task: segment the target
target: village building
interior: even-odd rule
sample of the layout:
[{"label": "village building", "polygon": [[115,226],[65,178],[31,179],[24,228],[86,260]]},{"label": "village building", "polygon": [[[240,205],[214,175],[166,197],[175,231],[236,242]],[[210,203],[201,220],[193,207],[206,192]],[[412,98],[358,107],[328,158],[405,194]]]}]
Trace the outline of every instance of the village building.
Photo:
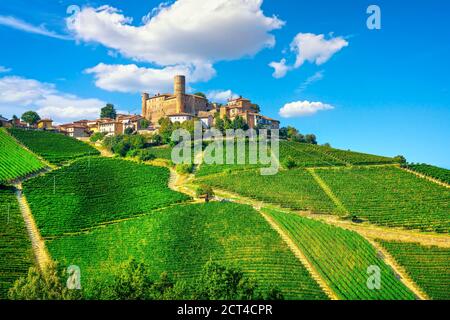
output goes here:
[{"label": "village building", "polygon": [[100,122],[99,125],[99,132],[102,133],[106,134],[108,136],[112,136],[116,135],[123,134],[124,130],[124,126],[122,122],[114,120],[110,120],[108,121]]},{"label": "village building", "polygon": [[11,126],[11,122],[6,118],[0,115],[0,127],[9,127]]},{"label": "village building", "polygon": [[52,123],[53,125],[53,120],[51,119],[42,119],[37,122],[37,128],[40,129],[46,130],[50,130],[54,129]]},{"label": "village building", "polygon": [[234,99],[230,99],[226,105],[222,106],[214,103],[210,103],[205,97],[197,95],[186,94],[185,87],[185,76],[177,75],[174,79],[174,90],[173,94],[158,94],[152,97],[147,93],[142,93],[142,117],[150,121],[153,126],[158,127],[158,123],[161,118],[168,118],[173,122],[177,122],[182,123],[189,120],[196,119],[200,120],[206,129],[214,125],[215,114],[219,111],[221,119],[228,118],[232,121],[238,117],[242,117],[250,128],[257,128],[278,129],[280,121],[266,117],[259,113],[259,107],[248,99],[241,97]]},{"label": "village building", "polygon": [[58,128],[60,132],[74,138],[84,138],[89,137],[89,133],[85,125],[77,123],[71,123],[69,124],[64,124],[59,126]]},{"label": "village building", "polygon": [[141,122],[144,118],[142,116],[138,115],[126,115],[120,114],[116,116],[116,121],[121,122],[123,125],[123,134],[127,129],[131,128],[134,132],[137,132],[142,129],[147,129],[145,128],[141,128]]}]

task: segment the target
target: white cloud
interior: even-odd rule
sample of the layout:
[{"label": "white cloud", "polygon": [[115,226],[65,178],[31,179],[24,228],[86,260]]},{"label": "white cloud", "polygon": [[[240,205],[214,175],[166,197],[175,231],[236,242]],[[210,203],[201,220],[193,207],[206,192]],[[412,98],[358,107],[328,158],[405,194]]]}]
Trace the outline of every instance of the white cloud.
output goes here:
[{"label": "white cloud", "polygon": [[135,93],[141,92],[160,93],[173,91],[173,79],[175,75],[182,74],[187,76],[188,83],[193,82],[207,81],[215,75],[215,71],[210,64],[191,66],[185,66],[181,65],[164,67],[159,69],[140,67],[134,64],[124,65],[109,65],[101,63],[94,67],[84,71],[87,73],[93,74],[96,80],[96,86],[108,91],[113,91]]},{"label": "white cloud", "polygon": [[36,26],[24,21],[11,16],[4,16],[0,15],[0,25],[6,26],[15,29],[30,33],[41,35],[62,40],[70,40],[71,38],[65,35],[61,35],[53,31],[47,30],[44,25]]},{"label": "white cloud", "polygon": [[303,65],[305,61],[319,65],[321,65],[328,61],[332,56],[343,48],[348,46],[348,42],[342,37],[332,37],[327,40],[323,34],[317,35],[310,33],[299,33],[294,39],[291,45],[291,50],[297,54],[296,61],[294,67],[297,68]]},{"label": "white cloud", "polygon": [[297,117],[310,116],[316,114],[318,111],[331,110],[335,108],[329,104],[325,104],[321,102],[311,102],[306,100],[302,101],[292,102],[287,104],[282,107],[279,112],[279,115],[284,118],[292,118]]},{"label": "white cloud", "polygon": [[322,70],[315,73],[315,74],[309,77],[300,85],[299,90],[301,92],[303,92],[309,86],[314,83],[323,79],[324,77],[324,70]]},{"label": "white cloud", "polygon": [[273,68],[274,68],[274,70],[273,77],[279,79],[279,78],[283,78],[291,68],[290,67],[286,65],[287,60],[283,58],[280,62],[272,62],[268,65]]},{"label": "white cloud", "polygon": [[211,64],[217,61],[237,59],[246,56],[252,56],[264,48],[274,46],[275,38],[270,32],[283,26],[284,22],[276,17],[265,16],[261,8],[263,0],[179,0],[170,5],[166,3],[153,11],[143,19],[144,23],[138,26],[132,25],[132,18],[127,17],[119,10],[110,6],[103,6],[98,8],[86,7],[71,17],[67,19],[67,27],[79,41],[99,43],[110,49],[116,50],[125,56],[140,61],[151,62],[161,66],[166,66],[190,63],[199,64]]},{"label": "white cloud", "polygon": [[12,70],[11,68],[7,68],[3,66],[0,65],[0,73],[7,73],[11,71]]},{"label": "white cloud", "polygon": [[225,103],[230,99],[238,98],[239,96],[231,91],[232,90],[213,90],[206,93],[207,98],[212,102]]},{"label": "white cloud", "polygon": [[19,116],[24,112],[28,110],[35,110],[43,117],[50,117],[57,122],[67,122],[84,118],[94,118],[98,117],[100,110],[106,103],[97,99],[85,99],[69,94],[60,92],[56,89],[54,84],[44,83],[31,79],[14,76],[0,78],[0,114],[11,117],[14,113]]},{"label": "white cloud", "polygon": [[321,65],[327,62],[331,57],[349,44],[343,37],[331,37],[327,40],[323,34],[317,35],[310,33],[298,33],[290,45],[290,51],[296,54],[296,62],[291,66],[289,66],[284,58],[280,63],[273,62],[268,65],[275,69],[273,76],[276,78],[283,78],[289,70],[300,68],[306,61],[317,65]]}]

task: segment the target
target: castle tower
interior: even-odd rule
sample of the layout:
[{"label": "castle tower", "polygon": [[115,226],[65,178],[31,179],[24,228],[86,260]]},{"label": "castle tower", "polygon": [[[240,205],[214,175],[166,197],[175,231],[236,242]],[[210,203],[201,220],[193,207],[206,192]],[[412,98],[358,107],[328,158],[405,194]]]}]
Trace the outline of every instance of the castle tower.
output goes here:
[{"label": "castle tower", "polygon": [[147,101],[149,98],[149,94],[144,92],[143,94],[142,92],[142,117],[147,118]]},{"label": "castle tower", "polygon": [[184,113],[185,111],[185,102],[184,104],[185,96],[185,76],[181,75],[177,75],[174,79],[174,94],[176,97],[176,112],[179,113]]}]

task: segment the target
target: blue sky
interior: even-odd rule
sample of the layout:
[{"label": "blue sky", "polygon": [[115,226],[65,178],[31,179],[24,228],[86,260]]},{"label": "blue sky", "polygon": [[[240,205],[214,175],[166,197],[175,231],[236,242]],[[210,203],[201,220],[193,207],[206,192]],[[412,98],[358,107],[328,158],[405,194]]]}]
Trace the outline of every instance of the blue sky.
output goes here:
[{"label": "blue sky", "polygon": [[[205,92],[218,99],[228,92],[250,98],[261,106],[264,114],[281,120],[283,125],[294,125],[303,133],[316,133],[320,143],[328,142],[336,147],[390,156],[402,154],[411,162],[425,162],[450,168],[450,60],[450,30],[449,26],[450,2],[442,0],[404,2],[399,0],[381,1],[331,1],[253,0],[251,7],[240,7],[241,0],[213,0],[220,4],[230,2],[233,6],[220,6],[220,25],[209,22],[215,16],[194,0],[171,1],[146,20],[141,19],[159,5],[161,1],[81,1],[20,0],[0,3],[0,89],[0,113],[9,116],[31,109],[39,110],[61,122],[92,115],[104,102],[112,102],[122,111],[140,112],[140,92],[144,89],[152,93],[169,88],[169,79],[175,71],[188,70],[190,90]],[[314,55],[296,67],[295,62],[312,44],[303,39],[298,50],[291,50],[291,45],[298,34],[312,34],[314,39],[323,34],[319,55],[334,45],[338,46],[321,62]],[[368,30],[366,9],[371,3],[381,7],[381,30]],[[73,28],[68,26],[66,9],[70,5],[78,5],[82,9]],[[279,78],[273,76],[274,70],[268,64],[286,59],[287,73]],[[175,20],[196,34],[180,38],[180,33],[171,34],[177,27],[167,29]],[[165,11],[176,11],[171,6],[178,6],[178,13],[189,17],[190,21],[164,15]],[[141,27],[154,17],[167,20],[146,30]],[[284,117],[279,116],[280,109],[289,104],[294,108]],[[114,23],[117,14],[129,20]],[[107,15],[106,25],[98,20],[101,14]],[[131,32],[123,40],[120,32]],[[133,25],[136,31],[124,30]],[[109,9],[97,9],[107,4]],[[304,109],[313,110],[309,116]],[[186,54],[180,56],[176,49]],[[166,38],[175,39],[171,44]]]}]

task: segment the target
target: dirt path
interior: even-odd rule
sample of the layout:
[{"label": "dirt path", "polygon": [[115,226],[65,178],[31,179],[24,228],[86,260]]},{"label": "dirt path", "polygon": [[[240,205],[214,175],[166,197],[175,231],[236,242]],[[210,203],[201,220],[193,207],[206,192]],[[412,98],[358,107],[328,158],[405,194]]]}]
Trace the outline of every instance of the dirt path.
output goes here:
[{"label": "dirt path", "polygon": [[399,280],[409,289],[421,300],[431,300],[416,284],[409,276],[405,269],[399,265],[393,257],[380,245],[376,242],[368,239],[372,246],[380,253],[383,258],[384,262],[391,267],[396,274],[401,278]]},{"label": "dirt path", "polygon": [[260,213],[274,230],[278,233],[284,242],[285,242],[292,252],[297,258],[305,267],[311,275],[312,277],[319,285],[331,300],[339,300],[338,296],[334,293],[328,285],[322,278],[318,272],[299,248],[292,240],[279,226],[273,219],[264,213],[262,211],[258,210]]},{"label": "dirt path", "polygon": [[38,228],[32,215],[30,208],[26,199],[22,192],[22,185],[23,184],[19,183],[15,185],[16,189],[17,189],[16,194],[21,212],[28,232],[29,237],[31,241],[34,254],[36,262],[40,270],[45,270],[51,261],[50,256],[46,248],[45,243],[41,236]]}]

